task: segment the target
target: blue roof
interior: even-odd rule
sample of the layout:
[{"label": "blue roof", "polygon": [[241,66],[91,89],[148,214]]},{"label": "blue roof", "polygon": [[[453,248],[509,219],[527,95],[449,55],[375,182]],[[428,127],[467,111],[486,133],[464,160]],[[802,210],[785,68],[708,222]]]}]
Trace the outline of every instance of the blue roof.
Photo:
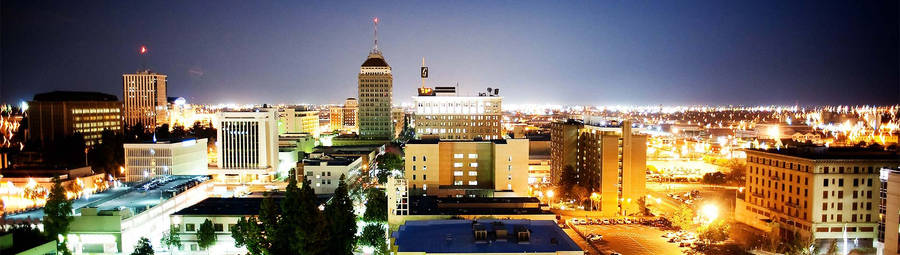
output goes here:
[{"label": "blue roof", "polygon": [[[488,238],[491,241],[475,242],[472,220],[430,220],[428,221],[409,221],[392,234],[399,252],[452,253],[523,253],[569,251],[582,251],[558,226],[554,221],[546,220],[486,220],[477,222],[489,231]],[[530,239],[526,242],[517,242],[515,229],[524,227],[530,230]],[[497,238],[494,229],[507,229],[507,238]],[[550,240],[555,239],[555,244]],[[499,222],[503,224],[494,223]]]}]

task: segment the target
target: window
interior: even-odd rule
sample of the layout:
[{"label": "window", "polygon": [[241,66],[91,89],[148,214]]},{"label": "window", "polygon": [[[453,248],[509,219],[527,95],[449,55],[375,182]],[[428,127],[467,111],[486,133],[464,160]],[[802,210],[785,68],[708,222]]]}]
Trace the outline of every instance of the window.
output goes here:
[{"label": "window", "polygon": [[828,187],[829,185],[828,179],[824,179],[824,184],[823,182],[824,187]]},{"label": "window", "polygon": [[843,187],[844,185],[844,178],[843,180],[842,178],[838,180],[838,185],[839,187]]},{"label": "window", "polygon": [[509,156],[508,158],[508,162],[511,162],[512,158],[512,156]]},{"label": "window", "polygon": [[463,158],[463,154],[454,154],[454,158],[460,159]]},{"label": "window", "polygon": [[192,232],[196,231],[195,228],[195,224],[185,224],[185,230],[188,232]]},{"label": "window", "polygon": [[821,218],[821,222],[827,222],[827,215],[823,214]]},{"label": "window", "polygon": [[478,180],[472,180],[474,181],[470,181],[469,180],[468,185],[473,185],[473,186],[478,184],[477,181]]},{"label": "window", "polygon": [[416,161],[416,156],[412,156],[412,161],[416,162],[414,161]]},{"label": "window", "polygon": [[823,191],[823,199],[827,199],[828,197],[828,193],[827,191]]},{"label": "window", "polygon": [[412,175],[412,180],[416,180],[416,175]]},{"label": "window", "polygon": [[477,171],[469,171],[468,174],[470,176],[477,176]]},{"label": "window", "polygon": [[478,167],[478,163],[477,162],[473,162],[468,165],[471,167]]},{"label": "window", "polygon": [[463,171],[454,171],[453,174],[455,176],[463,176]]},{"label": "window", "polygon": [[853,181],[853,187],[858,187],[858,179],[854,178]]},{"label": "window", "polygon": [[423,161],[427,161],[426,155],[425,157],[423,154],[422,159]]},{"label": "window", "polygon": [[224,227],[223,224],[217,223],[215,224],[214,225],[214,229],[216,232],[220,232],[224,231]]},{"label": "window", "polygon": [[459,180],[460,181],[454,181],[454,185],[463,185],[463,181]]},{"label": "window", "polygon": [[872,179],[868,179],[867,184],[867,186],[872,187]]},{"label": "window", "polygon": [[478,154],[468,154],[468,158],[471,159],[476,159],[478,158]]},{"label": "window", "polygon": [[412,167],[413,172],[414,171],[416,170],[416,166],[414,164]]},{"label": "window", "polygon": [[427,180],[427,175],[423,174],[423,180]]},{"label": "window", "polygon": [[455,167],[460,168],[458,167],[463,167],[463,163],[459,162],[455,162],[453,165],[453,167]]}]

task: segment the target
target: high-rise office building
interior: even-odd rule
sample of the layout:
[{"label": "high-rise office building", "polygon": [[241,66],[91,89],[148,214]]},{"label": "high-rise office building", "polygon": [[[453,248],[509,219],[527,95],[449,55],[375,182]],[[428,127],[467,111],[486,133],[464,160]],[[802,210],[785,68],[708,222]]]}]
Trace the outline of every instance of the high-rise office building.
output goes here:
[{"label": "high-rise office building", "polygon": [[884,167],[880,172],[880,176],[881,186],[879,194],[880,199],[878,233],[878,242],[876,246],[880,251],[876,254],[900,254],[900,172],[899,168],[890,169]]},{"label": "high-rise office building", "polygon": [[424,194],[440,196],[466,196],[489,197],[504,193],[512,193],[508,196],[526,196],[528,192],[527,178],[528,178],[529,143],[527,139],[488,140],[481,141],[466,140],[412,140],[405,146],[405,178],[409,185],[410,191],[414,194]]},{"label": "high-rise office building", "polygon": [[167,112],[167,75],[155,73],[149,70],[144,70],[133,74],[123,74],[124,114],[123,114],[125,125],[130,126],[141,124],[147,129],[151,129],[168,121]]},{"label": "high-rise office building", "polygon": [[[553,178],[558,179],[563,177],[562,173],[567,166],[572,166],[577,183],[592,193],[597,192],[600,196],[599,208],[604,216],[627,215],[638,210],[638,199],[643,198],[646,193],[645,187],[646,169],[646,144],[647,136],[642,134],[634,134],[630,122],[626,120],[619,125],[602,126],[586,125],[570,121],[563,123],[555,123],[551,128],[551,155],[552,161],[560,160],[552,165],[563,168],[555,170],[551,167]],[[576,145],[570,148],[572,142]],[[572,132],[573,127],[576,132]]]},{"label": "high-rise office building", "polygon": [[90,147],[100,141],[102,131],[107,129],[116,132],[121,132],[122,123],[121,118],[121,103],[116,96],[101,93],[89,92],[55,91],[35,95],[33,100],[29,102],[28,115],[28,139],[37,141],[44,146],[52,146],[54,139],[60,139],[78,133],[84,136],[85,144]]},{"label": "high-rise office building", "polygon": [[[879,169],[900,165],[900,157],[894,152],[852,148],[801,147],[764,150],[746,149],[747,160],[745,189],[736,201],[735,218],[739,221],[764,231],[775,232],[785,238],[793,238],[795,234],[805,239],[812,238],[818,247],[827,247],[836,242],[840,249],[852,250],[856,247],[872,247],[875,239],[879,205]],[[846,238],[854,241],[848,243],[854,247],[844,247]]]},{"label": "high-rise office building", "polygon": [[464,139],[501,139],[503,135],[500,123],[502,116],[502,99],[492,90],[488,94],[483,93],[477,96],[458,96],[455,87],[437,87],[433,88],[420,88],[417,96],[413,97],[415,108],[415,122],[417,138]]},{"label": "high-rise office building", "polygon": [[218,154],[217,156],[218,168],[210,172],[226,182],[233,183],[245,183],[258,181],[263,182],[270,181],[271,175],[278,164],[278,150],[277,117],[275,110],[263,109],[256,111],[225,111],[217,114],[218,130],[217,129],[218,140],[216,144]]},{"label": "high-rise office building", "polygon": [[392,96],[392,90],[393,78],[391,72],[391,68],[386,61],[381,52],[377,47],[377,38],[376,36],[375,46],[361,66],[358,78],[359,120],[359,134],[361,139],[382,140],[388,140],[393,138],[394,130],[391,118]]},{"label": "high-rise office building", "polygon": [[357,99],[353,98],[347,98],[343,106],[332,106],[329,110],[329,122],[332,130],[344,131],[353,133],[358,132],[358,115],[359,105]]}]

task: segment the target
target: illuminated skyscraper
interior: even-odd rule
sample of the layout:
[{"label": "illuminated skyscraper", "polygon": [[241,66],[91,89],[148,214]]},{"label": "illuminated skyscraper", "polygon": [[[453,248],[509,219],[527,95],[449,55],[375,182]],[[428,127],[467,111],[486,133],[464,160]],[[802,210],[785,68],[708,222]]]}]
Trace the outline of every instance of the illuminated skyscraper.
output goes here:
[{"label": "illuminated skyscraper", "polygon": [[392,82],[393,80],[390,67],[377,47],[377,18],[375,19],[376,29],[376,33],[375,46],[362,65],[358,77],[359,121],[359,134],[362,139],[385,140],[392,139],[394,130],[391,117],[392,97]]},{"label": "illuminated skyscraper", "polygon": [[123,116],[126,126],[132,126],[140,123],[147,129],[155,128],[159,124],[163,124],[168,121],[167,114],[167,76],[162,74],[155,73],[149,70],[145,70],[132,74],[123,74],[124,112]]}]

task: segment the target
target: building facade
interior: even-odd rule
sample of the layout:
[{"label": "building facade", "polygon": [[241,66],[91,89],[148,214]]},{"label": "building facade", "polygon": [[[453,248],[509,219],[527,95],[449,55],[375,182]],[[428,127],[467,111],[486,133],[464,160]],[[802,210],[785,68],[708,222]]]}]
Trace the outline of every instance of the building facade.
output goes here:
[{"label": "building facade", "polygon": [[318,137],[319,133],[319,111],[289,108],[285,108],[279,115],[279,121],[280,125],[279,129],[279,133],[308,133]]},{"label": "building facade", "polygon": [[361,168],[362,162],[362,157],[334,157],[327,156],[313,159],[304,159],[298,169],[302,176],[310,181],[315,194],[333,194],[338,185],[341,175],[347,177],[351,171],[357,171]]},{"label": "building facade", "polygon": [[108,129],[117,133],[121,133],[122,123],[121,102],[117,100],[116,96],[93,92],[80,92],[57,91],[48,93],[37,94],[29,103],[28,114],[28,139],[37,141],[44,146],[51,146],[54,140],[77,134],[83,134],[86,146],[92,146],[100,141],[102,131]]},{"label": "building facade", "polygon": [[277,116],[275,111],[269,110],[260,110],[256,111],[229,111],[217,113],[218,128],[217,155],[218,168],[210,172],[217,175],[218,179],[229,183],[266,182],[271,180],[269,174],[273,173],[278,164],[278,149]]},{"label": "building facade", "polygon": [[900,172],[899,168],[885,168],[881,169],[879,178],[881,182],[881,186],[879,194],[880,200],[878,212],[880,221],[878,225],[878,234],[876,247],[881,251],[877,254],[900,254]]},{"label": "building facade", "polygon": [[816,147],[812,148],[800,148],[760,150],[745,150],[747,154],[746,182],[743,198],[737,199],[735,214],[737,220],[764,231],[777,231],[780,236],[790,238],[797,234],[802,238],[813,239],[818,247],[829,247],[833,241],[840,247],[850,250],[856,247],[844,247],[844,237],[855,240],[851,245],[862,247],[872,247],[878,221],[879,193],[879,169],[900,164],[900,157],[890,152],[865,150],[856,148],[836,148]]},{"label": "building facade", "polygon": [[125,125],[130,126],[138,124],[144,125],[145,129],[151,130],[157,126],[168,122],[167,111],[167,75],[155,73],[149,70],[145,70],[132,74],[123,74],[123,85],[124,101],[123,114]]},{"label": "building facade", "polygon": [[633,131],[630,122],[626,121],[617,126],[603,126],[585,125],[572,121],[562,123],[554,123],[551,129],[551,177],[557,184],[565,168],[571,165],[577,184],[587,189],[591,193],[597,192],[600,196],[599,208],[604,216],[627,215],[638,211],[638,199],[643,198],[646,193],[645,187],[646,179],[646,148],[647,136]]},{"label": "building facade", "polygon": [[399,255],[458,254],[524,254],[547,255],[583,255],[584,251],[552,220],[509,220],[430,220],[408,221],[391,234],[391,249]]},{"label": "building facade", "polygon": [[425,138],[454,139],[503,139],[501,122],[502,114],[502,98],[493,93],[476,96],[458,96],[454,87],[438,87],[433,90],[429,88],[419,90],[419,96],[413,97],[415,108],[415,115],[416,137],[420,139]]},{"label": "building facade", "polygon": [[389,140],[393,138],[394,130],[391,117],[392,97],[392,90],[393,78],[391,72],[391,68],[385,60],[380,51],[376,49],[369,54],[367,59],[361,66],[358,78],[359,120],[359,134],[361,139],[380,140]]},{"label": "building facade", "polygon": [[337,130],[352,133],[356,133],[359,131],[358,122],[358,116],[359,106],[358,101],[354,98],[347,98],[343,106],[332,106],[329,110],[329,116],[330,130],[332,131]]},{"label": "building facade", "polygon": [[158,176],[165,175],[206,175],[208,172],[207,138],[170,142],[128,143],[124,144],[125,159],[125,178],[126,182],[138,182],[147,181]]},{"label": "building facade", "polygon": [[411,194],[423,194],[439,196],[463,196],[480,197],[503,196],[526,196],[528,192],[528,139],[508,139],[504,140],[473,141],[451,140],[444,141],[438,140],[412,140],[405,147],[405,178],[409,184]]}]

